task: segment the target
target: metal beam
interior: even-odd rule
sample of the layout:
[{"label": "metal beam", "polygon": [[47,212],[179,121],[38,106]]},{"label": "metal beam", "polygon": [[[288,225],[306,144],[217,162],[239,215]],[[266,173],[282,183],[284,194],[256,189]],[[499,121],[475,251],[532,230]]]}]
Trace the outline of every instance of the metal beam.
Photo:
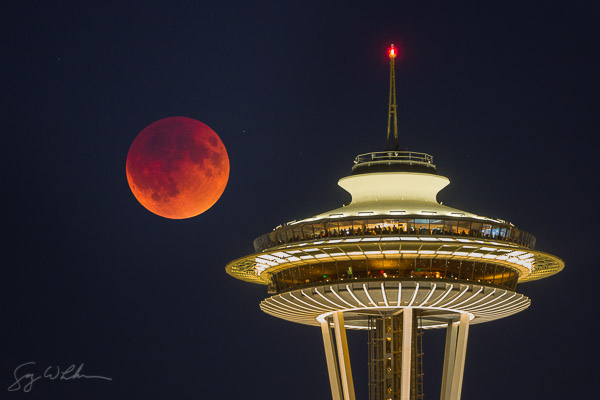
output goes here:
[{"label": "metal beam", "polygon": [[452,387],[451,382],[454,367],[457,341],[458,324],[454,324],[453,321],[449,321],[447,329],[443,370],[441,391],[440,400],[449,400],[451,388]]},{"label": "metal beam", "polygon": [[401,400],[410,400],[411,365],[412,333],[413,309],[408,307],[403,309],[402,355],[401,366]]},{"label": "metal beam", "polygon": [[355,400],[355,395],[351,369],[346,334],[344,323],[344,317],[342,312],[336,310],[333,315],[337,349],[341,379],[342,389],[344,400]]},{"label": "metal beam", "polygon": [[458,332],[458,336],[455,361],[453,370],[451,394],[450,395],[450,400],[460,400],[461,396],[465,360],[469,326],[470,316],[468,313],[462,313],[460,317],[460,322]]},{"label": "metal beam", "polygon": [[328,371],[329,378],[333,400],[342,400],[338,367],[335,357],[335,349],[332,335],[331,334],[331,330],[328,319],[325,321],[321,322],[321,327],[323,338]]}]

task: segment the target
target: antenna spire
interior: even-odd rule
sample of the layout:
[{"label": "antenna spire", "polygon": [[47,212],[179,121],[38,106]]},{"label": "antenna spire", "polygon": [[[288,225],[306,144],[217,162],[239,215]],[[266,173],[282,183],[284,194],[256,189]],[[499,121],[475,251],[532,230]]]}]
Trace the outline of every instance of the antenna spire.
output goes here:
[{"label": "antenna spire", "polygon": [[[398,149],[399,145],[398,141],[397,118],[396,90],[395,87],[395,69],[394,60],[397,54],[394,44],[391,44],[388,52],[390,60],[390,81],[389,104],[388,122],[387,135],[387,150]],[[390,142],[390,132],[392,116],[393,114],[394,134],[394,143],[393,148]]]}]

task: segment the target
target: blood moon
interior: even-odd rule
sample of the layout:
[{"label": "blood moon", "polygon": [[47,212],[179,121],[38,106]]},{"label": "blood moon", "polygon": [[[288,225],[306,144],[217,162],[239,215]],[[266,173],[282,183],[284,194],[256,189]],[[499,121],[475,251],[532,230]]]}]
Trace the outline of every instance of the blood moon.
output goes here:
[{"label": "blood moon", "polygon": [[136,199],[148,210],[162,217],[173,219],[183,219],[196,216],[206,211],[220,198],[227,184],[230,169],[228,156],[224,145],[219,137],[210,127],[199,121],[185,117],[170,117],[153,122],[140,132],[133,142],[127,155],[126,172],[128,183]]}]

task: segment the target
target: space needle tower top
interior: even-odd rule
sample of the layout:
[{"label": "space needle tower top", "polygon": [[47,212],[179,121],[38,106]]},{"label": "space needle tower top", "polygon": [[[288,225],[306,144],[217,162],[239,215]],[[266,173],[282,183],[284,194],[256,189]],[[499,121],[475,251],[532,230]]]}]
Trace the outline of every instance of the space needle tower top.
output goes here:
[{"label": "space needle tower top", "polygon": [[227,273],[238,279],[267,286],[269,295],[259,306],[267,314],[293,322],[321,327],[332,397],[336,400],[355,400],[354,386],[345,329],[367,330],[369,351],[369,395],[371,400],[423,399],[421,335],[425,329],[446,328],[446,342],[440,400],[460,400],[468,334],[470,325],[492,321],[520,312],[530,306],[530,299],[516,291],[519,284],[551,276],[564,268],[564,262],[560,258],[535,249],[535,237],[504,220],[484,216],[443,205],[437,201],[437,193],[449,184],[449,179],[438,174],[431,154],[398,150],[398,139],[394,63],[397,51],[393,45],[389,48],[390,76],[387,147],[385,151],[362,154],[355,158],[351,173],[337,183],[353,197],[349,205],[283,224],[254,240],[255,252],[232,261],[225,266]]}]

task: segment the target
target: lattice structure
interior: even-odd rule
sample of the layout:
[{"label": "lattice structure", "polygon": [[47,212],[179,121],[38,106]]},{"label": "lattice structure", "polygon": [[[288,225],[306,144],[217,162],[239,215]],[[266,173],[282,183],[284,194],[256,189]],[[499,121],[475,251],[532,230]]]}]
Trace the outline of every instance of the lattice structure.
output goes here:
[{"label": "lattice structure", "polygon": [[[404,313],[379,316],[373,316],[369,318],[369,339],[368,343],[369,353],[369,400],[401,400],[402,386],[403,330],[403,323]],[[422,329],[419,328],[420,312],[415,312],[412,316],[412,323],[411,342],[409,347],[411,360],[410,367],[410,400],[423,400],[423,363],[422,340]]]}]

